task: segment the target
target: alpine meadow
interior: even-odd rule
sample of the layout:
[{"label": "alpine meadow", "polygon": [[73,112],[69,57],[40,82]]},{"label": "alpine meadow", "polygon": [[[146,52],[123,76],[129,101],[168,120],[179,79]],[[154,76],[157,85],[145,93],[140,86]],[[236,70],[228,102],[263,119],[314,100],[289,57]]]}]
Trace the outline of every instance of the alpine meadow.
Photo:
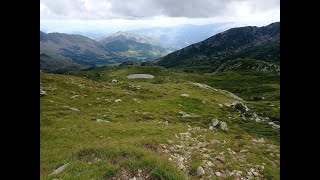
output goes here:
[{"label": "alpine meadow", "polygon": [[106,180],[208,180],[216,179],[237,180],[257,179],[262,180],[280,180],[280,36],[279,1],[273,0],[269,2],[232,0],[228,1],[169,1],[154,0],[146,1],[79,0],[73,0],[69,2],[40,0],[40,176],[41,180],[95,179]]}]

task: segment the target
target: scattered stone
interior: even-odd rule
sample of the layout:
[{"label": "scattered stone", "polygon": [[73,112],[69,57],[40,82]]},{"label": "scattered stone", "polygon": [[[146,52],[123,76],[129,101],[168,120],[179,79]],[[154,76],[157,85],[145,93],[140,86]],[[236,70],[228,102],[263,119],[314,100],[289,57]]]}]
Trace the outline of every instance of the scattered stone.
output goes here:
[{"label": "scattered stone", "polygon": [[228,131],[228,128],[226,123],[221,121],[220,122],[220,128],[223,130]]},{"label": "scattered stone", "polygon": [[65,169],[69,164],[68,162],[67,164],[66,164],[62,166],[61,166],[53,171],[50,175],[54,175],[59,173]]},{"label": "scattered stone", "polygon": [[75,95],[70,97],[70,98],[74,99],[78,97],[82,97],[79,95]]},{"label": "scattered stone", "polygon": [[117,83],[119,81],[115,79],[111,79],[113,80],[110,82],[115,83]]},{"label": "scattered stone", "polygon": [[219,177],[221,176],[221,173],[217,171],[216,173],[215,171],[215,175]]},{"label": "scattered stone", "polygon": [[217,156],[216,159],[217,160],[222,163],[225,163],[225,159],[224,156]]},{"label": "scattered stone", "polygon": [[179,96],[185,97],[189,97],[189,95],[187,94],[182,94]]},{"label": "scattered stone", "polygon": [[115,103],[122,102],[122,100],[121,99],[117,99],[116,98]]},{"label": "scattered stone", "polygon": [[219,124],[219,120],[217,119],[211,119],[211,123],[210,121],[209,126],[213,126],[214,127],[218,125]]},{"label": "scattered stone", "polygon": [[142,173],[142,170],[140,169],[137,170],[139,171],[137,172]]},{"label": "scattered stone", "polygon": [[47,92],[41,89],[40,90],[40,96],[44,96],[49,94],[45,93]]},{"label": "scattered stone", "polygon": [[267,123],[273,127],[271,128],[279,129],[281,127],[273,122],[269,122]]},{"label": "scattered stone", "polygon": [[200,166],[197,168],[197,175],[200,176],[204,175],[205,173],[204,169]]},{"label": "scattered stone", "polygon": [[81,111],[79,109],[67,106],[63,106],[71,110],[76,111]]},{"label": "scattered stone", "polygon": [[241,152],[239,153],[244,153],[249,151],[245,149],[243,149],[239,151]]},{"label": "scattered stone", "polygon": [[221,104],[218,105],[221,107],[223,107],[223,105]]},{"label": "scattered stone", "polygon": [[213,144],[220,144],[220,141],[218,140],[214,140],[216,139],[210,141],[212,145]]},{"label": "scattered stone", "polygon": [[205,160],[203,160],[203,162],[206,166],[211,167],[215,166],[214,165],[211,161]]},{"label": "scattered stone", "polygon": [[107,120],[97,119],[95,120],[99,123],[103,122],[101,123],[111,123],[111,122]]},{"label": "scattered stone", "polygon": [[257,172],[252,172],[252,173],[255,177],[259,177],[261,175]]},{"label": "scattered stone", "polygon": [[183,118],[190,117],[194,117],[182,111],[179,111],[181,112],[177,112],[181,115],[182,115]]},{"label": "scattered stone", "polygon": [[249,109],[247,106],[240,102],[239,102],[235,104],[234,108],[241,111],[243,113],[248,111]]},{"label": "scattered stone", "polygon": [[131,89],[135,89],[139,90],[143,87],[140,85],[136,85],[138,86],[132,85],[127,86]]},{"label": "scattered stone", "polygon": [[273,122],[268,122],[269,125],[275,125],[275,123]]},{"label": "scattered stone", "polygon": [[136,180],[136,179],[135,175],[134,177],[129,179],[130,180]]},{"label": "scattered stone", "polygon": [[180,136],[183,137],[190,137],[191,133],[187,132],[183,133],[180,133]]},{"label": "scattered stone", "polygon": [[251,140],[254,142],[263,143],[266,141],[262,138],[258,139],[259,140],[255,139]]},{"label": "scattered stone", "polygon": [[177,168],[180,170],[185,170],[185,166],[182,164]]},{"label": "scattered stone", "polygon": [[211,158],[210,155],[206,154],[203,154],[203,158]]}]

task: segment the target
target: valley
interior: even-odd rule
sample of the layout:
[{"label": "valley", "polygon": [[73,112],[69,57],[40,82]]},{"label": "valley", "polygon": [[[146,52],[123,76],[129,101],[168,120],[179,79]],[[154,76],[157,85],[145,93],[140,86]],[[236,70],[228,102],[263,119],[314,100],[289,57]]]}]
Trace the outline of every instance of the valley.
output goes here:
[{"label": "valley", "polygon": [[238,180],[261,179],[276,180],[280,178],[280,21],[263,27],[248,26],[230,29],[212,36],[202,41],[172,52],[170,48],[163,47],[151,38],[144,36],[121,31],[94,41],[84,36],[55,33],[40,33],[40,179],[46,180],[59,179],[82,179],[171,180],[207,180],[215,179]]}]

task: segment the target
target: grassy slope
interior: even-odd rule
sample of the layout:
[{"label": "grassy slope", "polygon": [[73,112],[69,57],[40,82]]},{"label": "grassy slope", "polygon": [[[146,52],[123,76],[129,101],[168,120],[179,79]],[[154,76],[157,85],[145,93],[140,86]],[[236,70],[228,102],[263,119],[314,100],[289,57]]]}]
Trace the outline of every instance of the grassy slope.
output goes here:
[{"label": "grassy slope", "polygon": [[[214,76],[206,76],[173,71],[165,71],[159,67],[116,67],[107,69],[101,68],[93,71],[76,73],[69,75],[41,74],[43,89],[47,91],[49,95],[40,98],[41,105],[40,112],[40,136],[41,148],[40,175],[41,179],[99,179],[117,177],[125,172],[132,178],[141,169],[155,179],[199,179],[195,176],[186,175],[177,169],[176,164],[168,160],[167,156],[161,151],[161,143],[169,146],[168,139],[178,143],[179,139],[175,138],[175,134],[186,132],[189,126],[206,128],[210,118],[215,117],[228,123],[229,131],[204,131],[200,133],[208,140],[214,139],[227,142],[221,146],[209,147],[214,150],[210,155],[215,156],[221,152],[227,152],[228,147],[237,153],[244,148],[249,151],[241,161],[232,155],[225,154],[227,164],[223,166],[216,166],[214,170],[237,170],[248,171],[249,164],[260,165],[265,162],[265,169],[261,172],[267,179],[279,179],[279,151],[279,130],[274,130],[264,122],[258,123],[248,120],[241,120],[238,113],[226,107],[222,107],[218,105],[235,100],[223,94],[206,90],[187,84],[190,81],[204,83],[218,88],[231,90],[239,84],[235,84],[237,80],[246,78],[250,79],[250,86],[242,85],[248,88],[260,89],[256,91],[249,91],[254,95],[263,95],[267,98],[263,101],[249,102],[249,107],[254,106],[259,113],[263,111],[276,114],[279,112],[278,105],[279,100],[273,98],[272,93],[279,95],[279,83],[276,78],[264,76],[265,81],[261,81],[261,74],[238,74],[234,72],[229,72]],[[149,80],[128,80],[125,76],[131,73],[151,73],[157,77]],[[189,164],[191,171],[193,166],[197,166],[202,157],[195,151]],[[70,164],[65,170],[56,175],[49,175],[53,170],[66,163]],[[199,117],[187,118],[179,117],[179,110]],[[254,144],[251,139],[261,137],[266,138],[266,143]],[[247,100],[251,96],[243,90],[235,93]],[[127,85],[140,85],[144,88],[138,90],[131,90]],[[108,120],[112,123],[96,123],[96,118]],[[276,150],[269,151],[268,144],[276,145]],[[119,83],[110,83],[110,79],[118,79]],[[159,122],[169,121],[168,127],[159,123]],[[276,107],[264,106],[269,103],[276,104]],[[67,106],[76,108],[81,111],[72,111]],[[180,97],[184,93],[189,94],[191,97]],[[121,103],[115,103],[114,99],[122,99]],[[75,94],[80,96],[71,99]],[[274,89],[267,89],[268,85]]]}]

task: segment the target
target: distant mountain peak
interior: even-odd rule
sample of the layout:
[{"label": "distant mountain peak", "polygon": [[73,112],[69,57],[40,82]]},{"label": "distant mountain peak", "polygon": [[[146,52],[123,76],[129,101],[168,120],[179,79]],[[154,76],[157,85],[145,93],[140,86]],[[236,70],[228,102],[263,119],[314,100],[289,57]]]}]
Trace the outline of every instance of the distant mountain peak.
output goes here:
[{"label": "distant mountain peak", "polygon": [[148,36],[142,35],[137,34],[125,31],[118,31],[114,33],[103,37],[98,39],[99,42],[105,43],[114,41],[118,40],[123,41],[134,41],[140,43],[149,44],[158,46],[161,44],[152,38]]}]

